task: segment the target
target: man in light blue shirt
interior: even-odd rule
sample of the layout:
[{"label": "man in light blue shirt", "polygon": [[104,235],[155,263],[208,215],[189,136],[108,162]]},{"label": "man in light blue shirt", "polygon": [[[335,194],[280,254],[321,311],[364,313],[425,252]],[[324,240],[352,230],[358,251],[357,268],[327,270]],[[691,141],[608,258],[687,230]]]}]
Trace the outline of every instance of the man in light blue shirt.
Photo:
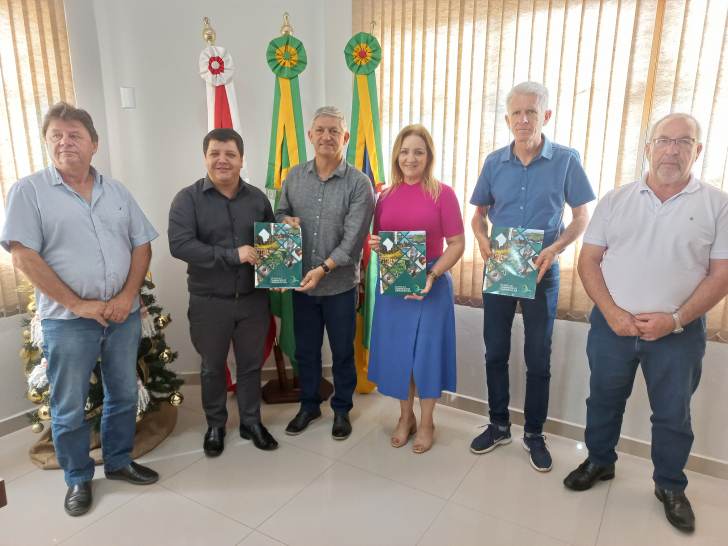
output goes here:
[{"label": "man in light blue shirt", "polygon": [[133,462],[130,456],[134,443],[138,388],[136,376],[137,351],[141,337],[139,291],[151,258],[151,241],[158,236],[127,189],[119,182],[101,175],[90,164],[98,146],[98,136],[88,113],[64,103],[56,103],[45,116],[42,129],[53,165],[15,182],[8,194],[5,225],[0,236],[0,245],[11,253],[14,266],[23,272],[35,286],[37,306],[43,333],[42,351],[48,362],[47,375],[51,386],[50,403],[54,445],[68,486],[64,507],[68,515],[77,516],[88,511],[92,503],[91,481],[94,475],[94,461],[90,456],[90,430],[85,411],[91,375],[100,357],[105,391],[104,408],[101,425],[101,438],[106,478],[150,485],[158,480],[158,473]]},{"label": "man in light blue shirt", "polygon": [[[471,451],[479,454],[492,451],[497,445],[511,443],[509,412],[509,379],[508,364],[511,346],[511,331],[517,303],[521,305],[525,335],[524,354],[527,371],[525,405],[524,448],[529,452],[532,466],[543,473],[552,469],[552,460],[542,435],[543,425],[547,416],[549,392],[551,340],[559,293],[559,273],[558,254],[585,232],[588,222],[587,204],[596,197],[582,167],[576,150],[550,142],[540,131],[553,114],[548,108],[548,91],[542,84],[526,82],[513,87],[506,99],[508,114],[504,117],[515,139],[510,145],[495,151],[487,157],[470,202],[478,208],[471,224],[484,261],[495,256],[491,249],[487,220],[494,226],[544,230],[543,249],[534,264],[539,270],[537,291],[533,300],[493,294],[483,294],[486,373],[491,424],[471,443]],[[572,220],[567,228],[562,220],[565,203],[572,208]]]}]

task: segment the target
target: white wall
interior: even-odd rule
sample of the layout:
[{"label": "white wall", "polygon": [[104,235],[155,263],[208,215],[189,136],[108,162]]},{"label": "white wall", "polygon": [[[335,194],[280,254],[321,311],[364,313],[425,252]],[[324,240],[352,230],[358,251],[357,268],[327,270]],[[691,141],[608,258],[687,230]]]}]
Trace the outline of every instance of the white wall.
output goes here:
[{"label": "white wall", "polygon": [[[166,234],[168,206],[178,190],[205,175],[200,142],[207,131],[204,81],[199,78],[197,64],[200,50],[206,46],[201,37],[203,16],[209,16],[218,36],[217,44],[228,49],[236,64],[235,83],[252,184],[264,187],[271,125],[274,77],[264,60],[267,43],[279,34],[283,11],[289,11],[295,35],[305,43],[309,64],[300,78],[303,112],[306,122],[315,108],[326,103],[340,107],[350,117],[352,79],[343,58],[343,49],[351,34],[351,4],[345,0],[309,0],[304,2],[221,0],[212,4],[200,0],[150,1],[75,0],[65,3],[77,102],[91,111],[101,135],[101,147],[94,163],[128,186],[161,236],[153,243],[152,270],[160,302],[175,320],[166,331],[170,345],[181,354],[174,366],[177,371],[198,371],[200,361],[189,340],[185,265],[169,255]],[[549,417],[584,426],[589,373],[585,353],[588,325],[557,320],[553,338],[552,377]],[[728,442],[723,421],[728,412],[728,398],[723,395],[728,387],[728,345],[710,342],[705,360],[701,386],[693,399],[694,452],[728,462]],[[460,307],[456,309],[458,340],[458,393],[480,399],[487,399],[483,359],[482,310]],[[0,321],[0,420],[27,408],[19,359],[21,327],[16,326],[17,316]],[[640,373],[625,415],[623,435],[646,441],[650,440],[649,405]],[[525,391],[522,320],[517,316],[514,326],[511,372],[511,407],[522,408]],[[137,110],[121,110],[119,86],[136,88]]]},{"label": "white wall", "polygon": [[[551,361],[552,371],[548,417],[585,427],[586,421],[586,408],[585,401],[589,394],[589,372],[586,350],[588,324],[557,320],[554,329]],[[693,427],[695,438],[692,453],[728,462],[728,439],[725,422],[728,411],[728,399],[725,395],[728,385],[728,344],[708,342],[700,386],[693,397],[691,405]],[[456,321],[458,341],[458,393],[479,399],[487,400],[484,359],[485,346],[482,340],[483,310],[456,306]],[[651,436],[650,408],[642,373],[638,372],[632,395],[628,402],[621,435],[650,443]],[[526,367],[523,357],[524,335],[522,316],[517,314],[514,321],[510,367],[511,407],[523,411],[525,396]]]}]

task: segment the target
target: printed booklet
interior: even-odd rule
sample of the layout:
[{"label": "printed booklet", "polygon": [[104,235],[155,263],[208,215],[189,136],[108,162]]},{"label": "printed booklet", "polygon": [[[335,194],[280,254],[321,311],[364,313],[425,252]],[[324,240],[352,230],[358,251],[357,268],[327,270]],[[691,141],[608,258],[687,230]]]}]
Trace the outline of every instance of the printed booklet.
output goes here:
[{"label": "printed booklet", "polygon": [[425,231],[379,231],[381,239],[379,257],[381,281],[380,286],[380,294],[402,296],[419,293],[426,286],[426,236]]},{"label": "printed booklet", "polygon": [[302,279],[302,253],[300,228],[296,228],[280,223],[272,223],[256,222],[254,229],[254,245],[258,255],[258,260],[255,268],[256,272],[255,283],[256,288],[298,288]]},{"label": "printed booklet", "polygon": [[537,284],[538,272],[535,262],[542,249],[544,231],[531,229],[494,227],[491,234],[491,249],[495,255],[495,259],[488,258],[484,277],[483,292],[529,299],[534,299]]}]

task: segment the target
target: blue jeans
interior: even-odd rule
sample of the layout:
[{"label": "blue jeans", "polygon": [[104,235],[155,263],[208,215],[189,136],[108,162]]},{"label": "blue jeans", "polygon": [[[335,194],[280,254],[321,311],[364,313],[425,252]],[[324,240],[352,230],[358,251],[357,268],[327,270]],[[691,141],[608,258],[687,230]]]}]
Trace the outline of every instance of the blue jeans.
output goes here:
[{"label": "blue jeans", "polygon": [[651,450],[654,467],[653,479],[658,486],[669,491],[684,491],[688,482],[684,470],[694,438],[691,426],[690,400],[699,383],[706,344],[706,315],[690,322],[681,334],[670,334],[654,341],[644,341],[634,336],[619,336],[613,332],[600,310],[595,305],[590,316],[591,327],[588,335],[587,352],[591,371],[585,437],[589,460],[599,466],[612,465],[617,459],[615,448],[618,442],[627,399],[631,393],[637,368],[641,363],[652,413],[652,443]]},{"label": "blue jeans", "polygon": [[42,320],[43,342],[43,354],[48,361],[47,376],[52,387],[50,398],[52,432],[58,461],[65,474],[66,484],[70,486],[94,479],[94,461],[90,456],[90,426],[86,418],[85,406],[87,401],[91,375],[100,356],[104,390],[104,401],[101,425],[101,440],[105,471],[112,472],[128,465],[132,460],[129,454],[134,446],[135,428],[138,388],[136,373],[137,352],[141,338],[141,326],[140,311],[130,314],[123,323],[109,322],[106,328],[93,319],[78,318],[70,320],[46,319]]},{"label": "blue jeans", "polygon": [[327,296],[314,296],[294,291],[292,300],[293,306],[294,329],[296,345],[295,356],[298,363],[301,388],[300,398],[302,411],[316,411],[324,400],[318,392],[322,376],[322,362],[321,350],[325,326],[327,332],[333,360],[332,368],[335,392],[331,400],[331,408],[337,413],[350,411],[354,405],[352,399],[357,381],[355,359],[354,340],[356,332],[356,307],[358,296],[358,286],[339,294]]},{"label": "blue jeans", "polygon": [[549,397],[551,341],[559,294],[559,265],[556,261],[538,284],[534,300],[494,294],[483,294],[484,322],[483,335],[486,349],[485,360],[490,419],[491,423],[503,426],[510,424],[508,407],[510,399],[509,386],[509,360],[511,348],[511,331],[518,301],[521,305],[524,328],[524,357],[527,369],[526,391],[524,412],[525,416],[524,432],[540,434],[547,416]]}]

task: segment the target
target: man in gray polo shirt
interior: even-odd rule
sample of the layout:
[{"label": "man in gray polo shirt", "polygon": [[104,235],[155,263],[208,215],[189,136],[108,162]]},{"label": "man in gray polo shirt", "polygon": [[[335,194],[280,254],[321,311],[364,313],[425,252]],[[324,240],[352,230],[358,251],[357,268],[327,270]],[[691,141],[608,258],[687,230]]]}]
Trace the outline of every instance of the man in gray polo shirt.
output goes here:
[{"label": "man in gray polo shirt", "polygon": [[131,461],[130,454],[134,445],[138,390],[136,371],[137,352],[141,337],[139,291],[151,258],[151,241],[158,236],[127,189],[117,181],[102,175],[90,165],[98,146],[98,137],[88,112],[59,102],[45,116],[41,133],[45,139],[52,162],[50,166],[16,182],[8,193],[6,219],[0,241],[3,248],[11,252],[13,263],[35,285],[37,306],[43,333],[42,351],[47,361],[47,374],[51,387],[50,402],[53,438],[58,459],[68,486],[64,507],[68,515],[77,516],[88,511],[92,502],[91,481],[94,476],[94,461],[90,456],[90,431],[85,408],[92,373],[100,357],[105,393],[101,430],[105,477],[143,485],[157,482],[158,473]]},{"label": "man in gray polo shirt", "polygon": [[371,182],[366,175],[348,163],[343,156],[343,148],[349,137],[344,116],[336,107],[322,107],[315,112],[308,136],[315,150],[315,159],[295,166],[287,174],[276,215],[277,220],[302,229],[304,279],[293,294],[294,329],[301,387],[301,410],[289,424],[285,432],[290,435],[300,434],[314,421],[321,418],[320,404],[323,400],[318,393],[322,372],[321,349],[325,326],[332,354],[335,393],[330,403],[334,413],[333,438],[339,440],[347,439],[352,432],[348,414],[353,405],[352,399],[357,380],[353,346],[356,330],[356,305],[358,297],[359,267],[363,247],[374,211],[374,195]]},{"label": "man in gray polo shirt", "polygon": [[695,517],[684,491],[688,482],[684,470],[693,441],[690,414],[690,399],[698,386],[706,343],[706,313],[728,294],[728,194],[691,175],[691,169],[702,150],[699,122],[686,114],[671,114],[655,123],[645,150],[651,168],[639,181],[612,190],[599,202],[586,233],[579,260],[579,270],[585,289],[596,305],[591,314],[587,350],[591,372],[585,439],[589,458],[563,480],[568,488],[579,491],[590,488],[598,480],[611,480],[615,474],[616,450],[626,403],[630,395],[638,365],[642,366],[652,412],[652,454],[656,497],[663,503],[668,522],[683,531],[694,531]]}]

